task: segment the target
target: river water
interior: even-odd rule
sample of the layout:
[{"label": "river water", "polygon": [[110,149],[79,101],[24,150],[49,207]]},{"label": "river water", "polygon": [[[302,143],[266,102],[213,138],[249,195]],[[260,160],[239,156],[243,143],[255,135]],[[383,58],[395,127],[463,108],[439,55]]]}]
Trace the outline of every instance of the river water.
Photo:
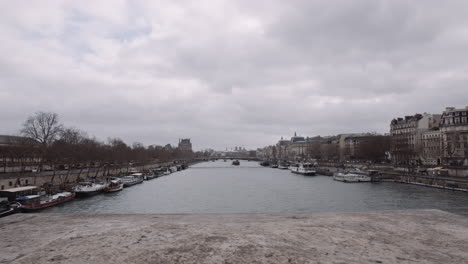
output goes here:
[{"label": "river water", "polygon": [[219,161],[199,163],[186,170],[178,172],[133,186],[116,193],[105,193],[85,198],[78,198],[68,203],[43,210],[44,213],[182,213],[244,213],[354,211],[436,208],[468,216],[468,193],[405,184],[391,183],[344,183],[335,181],[326,176],[304,176],[293,174],[289,171],[262,167],[256,162],[241,161],[241,166],[233,166],[230,161],[217,160]]}]

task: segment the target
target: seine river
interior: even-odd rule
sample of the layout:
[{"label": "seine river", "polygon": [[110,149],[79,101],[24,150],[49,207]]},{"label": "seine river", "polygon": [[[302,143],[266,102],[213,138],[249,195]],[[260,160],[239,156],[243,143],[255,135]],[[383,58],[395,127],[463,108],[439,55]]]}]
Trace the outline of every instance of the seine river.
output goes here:
[{"label": "seine river", "polygon": [[215,162],[206,162],[193,165],[188,169],[136,185],[117,193],[102,194],[86,198],[78,198],[71,202],[41,211],[47,213],[186,213],[241,213],[286,212],[355,211],[435,208],[468,216],[468,193],[412,185],[392,183],[345,183],[333,181],[331,176],[304,176],[293,174],[289,171],[262,167],[256,162],[241,161],[241,166],[232,166],[230,161],[219,160]]}]

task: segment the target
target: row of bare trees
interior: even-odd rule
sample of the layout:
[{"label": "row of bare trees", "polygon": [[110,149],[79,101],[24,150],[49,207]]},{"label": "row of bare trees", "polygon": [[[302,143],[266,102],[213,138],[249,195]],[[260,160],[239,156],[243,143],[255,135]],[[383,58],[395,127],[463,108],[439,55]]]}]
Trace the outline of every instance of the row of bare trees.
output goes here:
[{"label": "row of bare trees", "polygon": [[38,112],[26,119],[20,132],[22,137],[15,137],[15,141],[0,148],[0,156],[3,162],[3,172],[6,172],[8,167],[20,167],[19,171],[35,167],[39,170],[48,169],[59,169],[104,166],[126,166],[134,164],[143,164],[153,162],[161,162],[179,159],[187,159],[204,154],[184,151],[168,146],[157,146],[153,145],[146,147],[140,143],[135,143],[131,146],[127,145],[124,141],[118,138],[108,138],[105,143],[76,128],[66,127],[60,123],[59,117],[56,113]]}]

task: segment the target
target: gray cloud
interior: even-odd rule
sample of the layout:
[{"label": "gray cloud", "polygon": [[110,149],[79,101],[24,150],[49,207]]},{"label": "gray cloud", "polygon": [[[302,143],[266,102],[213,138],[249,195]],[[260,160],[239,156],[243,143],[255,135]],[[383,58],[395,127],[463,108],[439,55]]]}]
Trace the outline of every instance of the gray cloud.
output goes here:
[{"label": "gray cloud", "polygon": [[365,131],[387,132],[389,122],[393,117],[420,112],[440,112],[448,105],[467,106],[466,82],[468,69],[466,48],[468,44],[468,4],[464,1],[378,1],[372,0],[344,1],[204,1],[135,1],[69,2],[49,0],[38,4],[17,2],[0,4],[0,110],[3,114],[0,134],[16,133],[28,115],[38,110],[56,111],[66,125],[78,127],[104,140],[108,137],[121,137],[128,142],[138,141],[148,144],[176,143],[178,137],[191,137],[196,148],[221,148],[238,145],[254,148],[272,143],[281,136],[289,136],[295,131],[309,136]]}]

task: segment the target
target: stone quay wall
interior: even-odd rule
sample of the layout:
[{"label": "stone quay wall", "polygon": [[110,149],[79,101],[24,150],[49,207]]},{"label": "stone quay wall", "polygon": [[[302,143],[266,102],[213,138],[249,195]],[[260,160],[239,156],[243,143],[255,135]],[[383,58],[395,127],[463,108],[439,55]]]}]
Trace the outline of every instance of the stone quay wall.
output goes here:
[{"label": "stone quay wall", "polygon": [[105,178],[109,175],[117,176],[125,173],[130,169],[136,169],[137,171],[141,171],[152,168],[156,168],[162,166],[166,166],[173,165],[173,162],[168,162],[164,163],[157,163],[138,166],[126,167],[119,167],[107,169],[99,168],[89,168],[65,170],[47,171],[35,172],[13,173],[0,174],[0,189],[4,189],[13,188],[17,186],[25,186],[30,185],[41,186],[50,183],[55,186],[76,182],[80,179],[91,177],[101,179]]}]

